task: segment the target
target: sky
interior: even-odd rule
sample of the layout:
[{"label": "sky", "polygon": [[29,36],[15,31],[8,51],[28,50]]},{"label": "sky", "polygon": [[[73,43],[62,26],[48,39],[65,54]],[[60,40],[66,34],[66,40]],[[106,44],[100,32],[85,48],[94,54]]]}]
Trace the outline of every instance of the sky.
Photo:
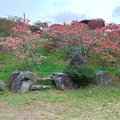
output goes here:
[{"label": "sky", "polygon": [[31,22],[32,23],[38,21],[54,23],[57,23],[70,22],[74,20],[78,20],[79,21],[85,19],[101,18],[105,20],[106,23],[115,23],[120,24],[120,0],[0,0],[0,17],[14,16],[23,17],[23,13],[25,13],[27,19],[28,18]]}]

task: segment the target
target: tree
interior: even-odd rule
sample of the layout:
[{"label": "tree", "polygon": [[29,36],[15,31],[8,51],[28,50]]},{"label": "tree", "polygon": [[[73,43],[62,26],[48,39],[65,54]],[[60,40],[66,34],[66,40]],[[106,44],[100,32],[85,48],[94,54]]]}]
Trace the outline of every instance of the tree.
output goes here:
[{"label": "tree", "polygon": [[34,23],[34,27],[35,26],[39,28],[39,30],[44,30],[48,29],[49,25],[48,27],[48,22],[44,22],[38,21]]}]

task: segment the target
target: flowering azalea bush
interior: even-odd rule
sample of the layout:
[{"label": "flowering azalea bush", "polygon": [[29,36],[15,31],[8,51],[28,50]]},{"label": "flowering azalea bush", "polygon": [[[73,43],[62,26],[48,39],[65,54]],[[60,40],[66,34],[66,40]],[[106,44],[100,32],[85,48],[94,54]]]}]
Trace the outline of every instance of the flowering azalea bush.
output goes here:
[{"label": "flowering azalea bush", "polygon": [[99,54],[102,59],[107,61],[108,62],[114,63],[115,67],[116,66],[118,74],[120,74],[120,65],[119,67],[120,59],[120,24],[107,24],[106,26],[97,30],[96,29],[97,34],[99,37],[99,39],[97,43],[97,46],[94,47],[94,51],[98,53],[96,54]]},{"label": "flowering azalea bush", "polygon": [[91,19],[88,23],[89,29],[93,30],[96,29],[100,29],[100,28],[105,26],[105,21],[102,19]]},{"label": "flowering azalea bush", "polygon": [[100,29],[99,29],[95,31],[99,34],[97,35],[102,37],[100,39],[97,43],[98,43],[98,46],[95,48],[97,53],[108,53],[106,54],[110,57],[107,58],[111,59],[109,58],[113,59],[113,58],[117,60],[118,59],[119,59],[120,54],[119,56],[120,50],[119,52],[120,48],[120,40],[119,42],[120,38],[120,25],[118,24],[119,25],[115,24],[109,24],[104,27]]},{"label": "flowering azalea bush", "polygon": [[32,55],[34,59],[38,59],[38,55],[37,54],[34,50],[36,47],[36,42],[38,41],[36,41],[40,36],[40,34],[36,33],[34,33],[30,32],[29,27],[29,20],[24,20],[18,24],[12,29],[13,33],[12,36],[8,37],[5,38],[3,42],[2,40],[0,43],[1,44],[5,45],[11,48],[13,53],[18,57],[23,59],[23,60],[27,66],[28,67],[29,60],[31,60],[29,56]]},{"label": "flowering azalea bush", "polygon": [[40,34],[36,33],[34,33],[34,34],[29,31],[29,27],[28,22],[30,21],[26,20],[22,22],[21,23],[16,25],[13,29],[13,33],[12,36],[8,37],[5,38],[4,41],[0,42],[0,44],[3,44],[8,46],[12,48],[12,50],[16,56],[22,58],[20,57],[25,57],[25,55],[27,52],[26,53],[22,53],[22,50],[24,50],[26,46],[29,41],[33,41],[37,40],[40,36]]},{"label": "flowering azalea bush", "polygon": [[89,25],[88,26],[91,31],[92,30],[98,29],[105,26],[105,21],[102,19],[98,18],[96,19],[90,19],[92,20],[85,19],[79,22]]},{"label": "flowering azalea bush", "polygon": [[[52,41],[54,40],[54,42],[58,48],[64,48],[64,49],[68,47],[75,47],[77,46],[81,49],[79,50],[83,49],[85,51],[86,49],[95,52],[96,54],[100,54],[103,58],[107,58],[107,57],[104,56],[106,55],[110,56],[108,58],[109,58],[113,59],[116,55],[109,52],[115,52],[117,55],[120,49],[119,47],[120,31],[120,25],[113,24],[109,24],[104,27],[100,28],[99,28],[95,31],[89,30],[87,25],[83,24],[82,24],[79,22],[75,21],[70,24],[65,24],[63,25],[59,24],[55,24],[51,26],[50,27],[48,33],[49,36]],[[96,24],[96,20],[91,21]],[[111,55],[113,57],[110,57]],[[82,50],[81,52],[83,52]],[[101,21],[102,23],[102,20]]]},{"label": "flowering azalea bush", "polygon": [[64,25],[59,24],[55,24],[51,26],[50,27],[48,31],[49,39],[55,44],[57,48],[62,49],[66,52],[65,53],[71,49],[71,50],[76,49],[82,50],[81,51],[82,54],[83,50],[87,44],[84,43],[88,42],[88,38],[89,39],[92,41],[89,41],[89,43],[93,41],[91,39],[90,36],[86,36],[82,33],[87,33],[88,31],[88,26],[77,21],[73,21],[72,23],[68,24],[62,24]]},{"label": "flowering azalea bush", "polygon": [[84,57],[87,57],[88,54],[93,51],[93,48],[97,51],[97,48],[96,47],[94,48],[94,46],[98,46],[97,45],[98,37],[96,33],[94,32],[96,31],[89,30],[89,29],[88,25],[82,23],[77,21],[73,21],[72,23],[68,24],[62,24],[64,25],[59,24],[55,24],[51,26],[50,27],[48,31],[48,33],[50,41],[54,42],[54,44],[58,47],[56,48],[63,49],[65,51],[65,55],[66,57],[66,52],[68,56],[69,52],[73,53],[77,51],[78,50],[82,53]]}]

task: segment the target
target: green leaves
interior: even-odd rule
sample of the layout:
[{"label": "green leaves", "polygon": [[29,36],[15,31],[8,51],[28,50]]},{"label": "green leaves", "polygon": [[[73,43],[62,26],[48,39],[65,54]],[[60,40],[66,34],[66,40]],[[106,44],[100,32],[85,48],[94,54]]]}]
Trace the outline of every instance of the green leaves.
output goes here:
[{"label": "green leaves", "polygon": [[96,73],[94,69],[89,65],[87,64],[82,64],[84,65],[80,65],[74,66],[72,67],[67,69],[65,72],[68,74],[69,74],[69,75],[72,79],[75,84],[79,87],[81,86],[85,86],[89,84],[87,83],[90,83],[94,80],[95,74]]}]

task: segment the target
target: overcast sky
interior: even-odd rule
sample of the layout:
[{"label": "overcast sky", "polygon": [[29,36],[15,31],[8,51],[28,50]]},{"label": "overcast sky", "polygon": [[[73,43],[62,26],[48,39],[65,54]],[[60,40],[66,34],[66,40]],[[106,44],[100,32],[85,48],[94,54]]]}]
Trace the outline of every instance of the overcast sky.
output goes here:
[{"label": "overcast sky", "polygon": [[0,17],[5,17],[10,15],[13,16],[17,16],[22,17],[24,12],[25,12],[27,18],[31,20],[31,22],[34,22],[38,20],[43,21],[48,21],[54,23],[58,23],[69,22],[73,20],[79,20],[95,18],[102,18],[107,22],[120,23],[120,0],[0,0]]}]

